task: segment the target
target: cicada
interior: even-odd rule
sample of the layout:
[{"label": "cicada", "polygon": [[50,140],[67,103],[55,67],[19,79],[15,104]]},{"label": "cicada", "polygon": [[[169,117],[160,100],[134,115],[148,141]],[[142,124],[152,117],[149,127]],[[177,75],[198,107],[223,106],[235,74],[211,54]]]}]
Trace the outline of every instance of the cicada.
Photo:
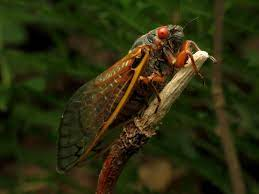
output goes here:
[{"label": "cicada", "polygon": [[165,25],[152,30],[137,39],[134,43],[128,54],[114,64],[109,68],[94,79],[80,87],[71,98],[66,106],[60,122],[58,142],[57,161],[57,168],[59,172],[64,172],[81,163],[100,150],[105,149],[107,146],[97,149],[108,133],[114,130],[114,128],[129,121],[140,113],[147,105],[152,96],[156,97],[160,103],[159,93],[166,83],[169,78],[173,76],[175,69],[183,67],[188,59],[191,59],[193,69],[198,76],[202,77],[197,68],[192,53],[193,50],[200,50],[196,43],[190,40],[184,40],[183,28],[178,25]]}]

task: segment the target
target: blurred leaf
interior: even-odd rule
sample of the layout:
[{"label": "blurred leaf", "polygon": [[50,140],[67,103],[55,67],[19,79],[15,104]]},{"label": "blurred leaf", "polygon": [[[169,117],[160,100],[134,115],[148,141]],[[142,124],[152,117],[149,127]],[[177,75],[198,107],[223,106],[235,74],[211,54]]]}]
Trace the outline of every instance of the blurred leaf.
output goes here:
[{"label": "blurred leaf", "polygon": [[37,77],[39,78],[30,79],[24,82],[23,83],[24,86],[29,88],[38,92],[44,92],[45,86],[45,82],[44,77]]},{"label": "blurred leaf", "polygon": [[27,104],[17,104],[14,109],[13,115],[13,119],[16,119],[24,122],[25,126],[28,128],[36,127],[40,128],[44,128],[53,129],[57,128],[57,125],[60,117],[58,112],[51,111],[51,112],[46,111],[42,110],[38,107],[35,107],[31,105]]},{"label": "blurred leaf", "polygon": [[9,91],[10,93],[9,89],[1,85],[0,86],[0,111],[7,111],[8,107],[9,97]]},{"label": "blurred leaf", "polygon": [[11,21],[2,15],[2,13],[0,13],[0,29],[1,39],[4,43],[5,44],[19,44],[24,42],[26,37],[26,33],[22,25],[17,23],[15,20]]},{"label": "blurred leaf", "polygon": [[1,82],[2,80],[2,85],[6,87],[7,88],[11,86],[12,79],[12,75],[9,67],[8,64],[7,64],[3,62],[2,64],[1,62],[1,75],[2,79]]}]

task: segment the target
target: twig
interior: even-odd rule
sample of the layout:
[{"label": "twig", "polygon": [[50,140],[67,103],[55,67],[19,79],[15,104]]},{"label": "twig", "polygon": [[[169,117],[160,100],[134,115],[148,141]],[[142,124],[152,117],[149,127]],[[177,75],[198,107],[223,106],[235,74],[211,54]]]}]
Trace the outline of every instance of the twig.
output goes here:
[{"label": "twig", "polygon": [[216,21],[215,27],[216,27],[214,38],[214,54],[218,61],[218,63],[213,65],[212,93],[213,97],[215,110],[218,122],[218,127],[216,128],[216,132],[220,137],[224,152],[226,161],[229,171],[232,187],[233,193],[238,194],[245,194],[246,192],[245,185],[243,181],[242,176],[240,165],[237,154],[231,135],[229,128],[229,122],[227,118],[227,114],[225,110],[225,102],[222,85],[222,73],[221,69],[222,59],[223,35],[223,29],[224,7],[224,0],[216,0],[214,7],[214,13]]},{"label": "twig", "polygon": [[[149,106],[144,112],[141,117],[135,119],[124,127],[119,139],[114,143],[105,161],[104,162],[103,167],[100,173],[97,188],[96,194],[111,194],[113,191],[118,178],[123,168],[131,156],[141,148],[155,133],[153,128],[166,114],[169,110],[171,106],[179,96],[186,86],[191,79],[194,73],[189,61],[188,64],[178,72],[176,74],[172,79],[165,87],[160,94],[161,102],[157,111],[156,112],[157,104],[157,99],[155,99],[151,102]],[[194,59],[199,69],[208,58],[209,56],[207,52],[203,51],[199,51],[194,54]]]}]

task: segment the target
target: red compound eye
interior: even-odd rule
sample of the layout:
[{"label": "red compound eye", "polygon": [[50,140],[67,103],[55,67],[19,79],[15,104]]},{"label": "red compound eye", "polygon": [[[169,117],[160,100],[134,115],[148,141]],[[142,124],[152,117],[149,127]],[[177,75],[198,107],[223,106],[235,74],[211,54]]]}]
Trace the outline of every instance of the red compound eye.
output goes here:
[{"label": "red compound eye", "polygon": [[161,27],[157,30],[157,34],[160,39],[166,39],[169,35],[169,31],[167,27],[166,26],[162,26],[164,27]]}]

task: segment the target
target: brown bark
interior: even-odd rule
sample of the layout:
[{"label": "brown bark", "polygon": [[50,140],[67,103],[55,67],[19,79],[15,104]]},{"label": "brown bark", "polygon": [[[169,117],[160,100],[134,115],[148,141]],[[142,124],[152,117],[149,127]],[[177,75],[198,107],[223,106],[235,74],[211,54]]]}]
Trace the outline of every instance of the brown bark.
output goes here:
[{"label": "brown bark", "polygon": [[218,122],[218,127],[216,128],[216,132],[220,137],[224,152],[226,161],[228,167],[233,193],[238,194],[244,194],[246,193],[245,189],[245,185],[243,181],[242,176],[240,165],[238,158],[237,153],[229,128],[230,128],[229,123],[225,109],[225,100],[223,92],[222,83],[222,72],[221,68],[222,64],[223,37],[224,7],[224,0],[215,0],[214,9],[215,21],[215,25],[216,29],[214,35],[214,55],[218,62],[213,65],[212,93],[213,97],[215,110]]},{"label": "brown bark", "polygon": [[151,131],[150,130],[150,134],[143,133],[138,129],[134,123],[133,121],[126,126],[121,134],[119,139],[115,142],[110,151],[110,152],[105,160],[101,171],[99,177],[98,183],[97,190],[96,194],[111,194],[113,191],[118,178],[125,165],[132,155],[138,151],[141,147],[141,146],[145,144],[150,137],[154,135],[155,134]]}]

